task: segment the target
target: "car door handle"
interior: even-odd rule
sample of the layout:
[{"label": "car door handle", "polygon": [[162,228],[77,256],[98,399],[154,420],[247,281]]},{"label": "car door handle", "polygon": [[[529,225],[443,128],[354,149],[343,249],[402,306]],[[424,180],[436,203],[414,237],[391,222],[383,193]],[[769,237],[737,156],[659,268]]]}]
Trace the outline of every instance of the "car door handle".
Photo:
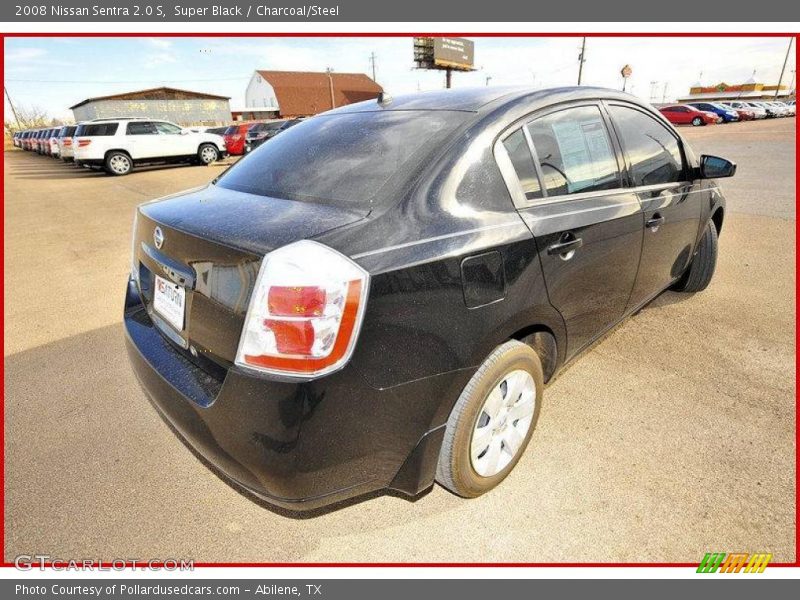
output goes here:
[{"label": "car door handle", "polygon": [[552,245],[547,248],[547,253],[550,255],[564,255],[573,252],[582,246],[583,242],[581,238],[570,239],[570,240],[557,243]]},{"label": "car door handle", "polygon": [[651,229],[653,232],[657,231],[659,227],[663,224],[665,220],[664,217],[658,214],[656,214],[648,220],[647,220],[645,224],[647,228]]}]

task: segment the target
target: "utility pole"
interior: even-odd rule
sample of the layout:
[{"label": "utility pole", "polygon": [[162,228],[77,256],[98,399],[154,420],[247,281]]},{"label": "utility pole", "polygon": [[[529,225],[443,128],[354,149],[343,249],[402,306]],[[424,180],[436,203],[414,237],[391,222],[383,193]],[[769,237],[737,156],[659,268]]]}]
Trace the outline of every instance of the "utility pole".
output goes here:
[{"label": "utility pole", "polygon": [[781,71],[775,93],[775,99],[778,98],[782,81],[786,67],[794,38],[790,38],[789,43]]},{"label": "utility pole", "polygon": [[374,52],[374,51],[370,54],[369,58],[371,66],[372,74],[372,78],[376,83],[376,58],[377,58]]},{"label": "utility pole", "polygon": [[586,38],[584,35],[582,42],[581,51],[579,55],[579,68],[577,85],[579,86],[581,85],[583,64],[585,61],[585,56]]},{"label": "utility pole", "polygon": [[326,71],[329,79],[331,107],[332,109],[336,108],[335,103],[334,88],[334,84],[332,76],[333,69],[327,66]]},{"label": "utility pole", "polygon": [[6,86],[4,86],[4,92],[8,102],[10,106],[16,122],[18,129],[22,129],[16,110],[8,92]]}]

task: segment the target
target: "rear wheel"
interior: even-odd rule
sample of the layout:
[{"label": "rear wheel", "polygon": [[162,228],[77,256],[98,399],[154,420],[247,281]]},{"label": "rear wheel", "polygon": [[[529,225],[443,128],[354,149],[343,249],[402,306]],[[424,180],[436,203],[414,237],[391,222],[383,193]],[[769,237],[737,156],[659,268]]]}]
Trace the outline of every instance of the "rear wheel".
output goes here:
[{"label": "rear wheel", "polygon": [[709,221],[691,263],[686,272],[672,288],[677,291],[690,293],[702,291],[708,286],[714,274],[718,250],[718,236],[716,228],[713,222]]},{"label": "rear wheel", "polygon": [[463,390],[448,420],[437,469],[436,480],[450,491],[462,497],[477,497],[497,486],[511,471],[520,459],[529,441],[538,418],[544,384],[541,363],[535,351],[527,345],[517,341],[509,341],[497,347],[484,362]]},{"label": "rear wheel", "polygon": [[127,175],[133,169],[133,161],[127,153],[119,151],[113,151],[106,156],[105,165],[105,169],[109,174],[117,176]]},{"label": "rear wheel", "polygon": [[216,147],[212,144],[202,144],[198,150],[198,161],[202,164],[209,165],[215,162],[219,159],[219,153]]},{"label": "rear wheel", "polygon": [[692,125],[695,126],[700,126],[704,124],[703,120],[699,117],[695,117],[692,121]]}]

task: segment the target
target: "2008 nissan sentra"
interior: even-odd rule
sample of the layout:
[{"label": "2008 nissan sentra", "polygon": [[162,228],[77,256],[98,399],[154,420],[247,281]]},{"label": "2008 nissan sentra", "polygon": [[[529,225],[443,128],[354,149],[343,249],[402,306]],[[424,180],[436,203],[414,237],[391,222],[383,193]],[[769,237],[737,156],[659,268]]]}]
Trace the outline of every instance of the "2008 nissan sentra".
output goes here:
[{"label": "2008 nissan sentra", "polygon": [[195,450],[234,482],[267,501],[294,510],[311,509],[388,488],[414,496],[439,483],[460,496],[475,497],[497,486],[517,464],[535,428],[546,384],[562,366],[614,326],[668,288],[690,293],[704,289],[713,276],[725,205],[714,178],[734,175],[735,164],[715,156],[697,156],[659,112],[629,95],[603,89],[571,88],[533,91],[487,88],[472,90],[432,92],[353,104],[306,120],[264,144],[207,186],[139,206],[134,224],[132,269],[124,310],[128,354],[142,386],[158,411]]}]

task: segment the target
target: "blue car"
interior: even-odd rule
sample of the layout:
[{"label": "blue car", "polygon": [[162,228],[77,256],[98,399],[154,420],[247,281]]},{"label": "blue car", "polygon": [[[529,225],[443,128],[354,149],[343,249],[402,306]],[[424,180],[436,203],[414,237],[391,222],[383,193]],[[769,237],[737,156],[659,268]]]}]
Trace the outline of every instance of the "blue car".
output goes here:
[{"label": "blue car", "polygon": [[739,121],[738,113],[729,107],[717,103],[703,102],[693,102],[688,104],[700,110],[714,113],[721,117],[723,123],[726,123]]}]

